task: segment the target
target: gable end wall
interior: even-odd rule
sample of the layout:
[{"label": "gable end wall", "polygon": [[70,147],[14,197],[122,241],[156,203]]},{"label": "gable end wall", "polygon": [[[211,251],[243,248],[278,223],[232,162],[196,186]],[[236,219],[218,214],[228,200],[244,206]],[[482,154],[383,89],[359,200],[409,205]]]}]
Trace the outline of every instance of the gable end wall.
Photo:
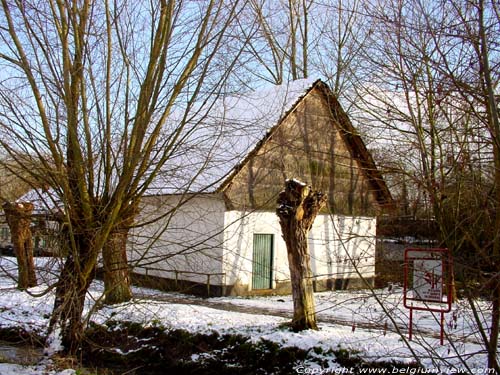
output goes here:
[{"label": "gable end wall", "polygon": [[285,118],[282,122],[272,130],[272,134],[262,146],[253,151],[240,171],[235,175],[224,191],[231,208],[246,209],[274,210],[277,196],[284,186],[285,178],[297,178],[312,185],[313,189],[325,192],[329,197],[329,210],[336,214],[374,216],[378,209],[373,189],[362,169],[360,162],[352,157],[350,148],[341,132],[339,123],[334,116],[324,94],[316,88],[310,91]]}]

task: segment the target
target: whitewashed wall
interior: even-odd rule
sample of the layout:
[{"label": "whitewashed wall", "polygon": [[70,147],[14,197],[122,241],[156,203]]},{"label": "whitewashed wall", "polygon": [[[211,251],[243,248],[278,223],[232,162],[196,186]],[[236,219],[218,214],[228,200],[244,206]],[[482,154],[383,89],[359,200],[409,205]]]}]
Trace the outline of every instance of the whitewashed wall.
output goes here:
[{"label": "whitewashed wall", "polygon": [[202,283],[206,283],[207,277],[201,273],[212,274],[211,283],[220,285],[224,283],[224,279],[222,275],[222,250],[224,214],[225,209],[223,200],[216,195],[207,195],[197,196],[179,206],[182,196],[147,197],[143,199],[139,223],[150,220],[163,214],[172,208],[176,208],[175,212],[157,221],[135,229],[130,237],[128,249],[129,257],[136,273],[175,279],[175,273],[169,270],[177,270],[179,279]]},{"label": "whitewashed wall", "polygon": [[[376,218],[364,217],[349,217],[333,215],[319,215],[316,219],[309,237],[312,270],[317,280],[324,279],[340,279],[359,278],[358,272],[365,278],[375,277],[375,250]],[[250,290],[252,282],[252,268],[253,234],[274,234],[274,245],[273,274],[274,284],[290,281],[286,246],[281,234],[281,230],[276,214],[271,212],[259,212],[247,213],[235,211],[230,211],[225,214],[226,229],[224,235],[224,253],[223,268],[226,275],[227,285],[237,284]]]},{"label": "whitewashed wall", "polygon": [[[273,282],[275,287],[278,283],[286,283],[290,280],[286,247],[282,238],[278,218],[274,212],[255,212],[225,211],[224,201],[217,195],[199,195],[177,208],[176,212],[144,227],[135,229],[130,237],[129,249],[129,258],[134,267],[134,272],[166,278],[175,279],[176,275],[172,270],[181,271],[177,275],[178,279],[206,283],[207,278],[204,274],[211,274],[210,282],[214,285],[237,285],[247,291],[251,291],[252,279],[253,234],[274,234]],[[354,279],[359,278],[358,272],[367,278],[374,277],[375,265],[375,244],[376,218],[318,215],[309,236],[312,268],[316,280],[327,279]],[[172,196],[144,198],[140,221],[148,220],[161,214],[178,205],[180,197]]]},{"label": "whitewashed wall", "polygon": [[335,215],[320,215],[316,219],[310,234],[311,263],[314,275],[319,279],[331,278],[340,279],[356,279],[361,277],[369,279],[375,277],[376,218],[368,217],[354,217]]},{"label": "whitewashed wall", "polygon": [[233,285],[237,284],[250,290],[252,282],[253,234],[274,234],[274,241],[273,278],[280,280],[286,279],[289,273],[286,247],[281,235],[281,230],[275,213],[269,212],[253,212],[229,211],[225,214],[224,250],[223,267],[226,276],[226,281],[227,285]]}]

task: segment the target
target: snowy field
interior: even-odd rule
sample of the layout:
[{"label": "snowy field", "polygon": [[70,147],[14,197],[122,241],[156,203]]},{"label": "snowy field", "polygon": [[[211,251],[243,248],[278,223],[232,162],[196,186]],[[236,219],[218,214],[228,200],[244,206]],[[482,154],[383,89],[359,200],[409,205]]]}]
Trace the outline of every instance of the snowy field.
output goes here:
[{"label": "snowy field", "polygon": [[[177,294],[169,294],[137,287],[134,291],[143,297],[132,302],[98,310],[92,308],[101,296],[103,287],[101,282],[96,281],[92,285],[88,298],[88,312],[91,321],[102,323],[109,319],[136,322],[146,325],[160,323],[168,328],[182,329],[198,333],[211,333],[215,331],[221,334],[231,333],[249,336],[252,341],[269,340],[284,346],[294,346],[305,349],[320,347],[326,351],[331,348],[335,350],[344,349],[355,352],[360,357],[368,361],[396,361],[402,363],[420,362],[431,373],[456,373],[459,369],[471,373],[485,373],[486,357],[468,308],[464,302],[456,303],[451,312],[445,315],[446,342],[441,346],[439,340],[439,318],[428,312],[415,312],[414,321],[415,333],[412,342],[408,341],[408,311],[403,307],[402,293],[400,289],[370,291],[317,293],[315,297],[319,321],[319,331],[292,332],[281,326],[290,319],[270,314],[274,311],[283,313],[292,311],[292,301],[290,296],[243,298],[212,298],[203,302],[217,304],[219,308],[203,306],[193,297],[186,300]],[[0,256],[0,326],[5,327],[17,327],[43,334],[47,326],[53,302],[53,292],[45,293],[45,286],[33,288],[28,293],[17,290],[15,281],[8,274],[16,275],[14,258]],[[28,366],[0,364],[0,374],[67,375],[74,374],[75,370],[58,371],[47,369],[47,364]],[[326,358],[330,364],[330,368],[318,368],[314,363],[302,363],[297,368],[297,373],[342,373],[332,356]],[[219,310],[223,304],[266,310],[266,314],[254,314]],[[40,280],[49,283],[55,281],[55,275],[45,271],[39,273]],[[485,302],[480,305],[483,312],[489,311],[489,305]],[[171,303],[172,299],[183,299],[182,303]],[[47,262],[42,258],[38,258],[37,262]],[[160,301],[167,297],[171,302]],[[484,314],[485,322],[490,317]]]}]

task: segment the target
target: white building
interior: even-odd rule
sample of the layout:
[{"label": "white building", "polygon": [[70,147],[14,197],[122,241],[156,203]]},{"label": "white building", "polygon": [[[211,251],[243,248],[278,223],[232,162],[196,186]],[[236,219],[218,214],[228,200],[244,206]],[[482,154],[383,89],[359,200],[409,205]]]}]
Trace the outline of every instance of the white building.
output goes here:
[{"label": "white building", "polygon": [[[376,217],[383,207],[391,203],[391,196],[366,147],[328,86],[322,82],[303,80],[238,97],[224,98],[207,118],[204,129],[225,129],[210,152],[214,155],[184,192],[163,190],[160,182],[142,202],[142,209],[137,220],[138,226],[131,231],[128,254],[136,281],[150,285],[206,295],[285,293],[290,291],[287,253],[275,210],[277,196],[287,178],[297,178],[328,194],[328,208],[318,216],[310,233],[311,264],[317,290],[362,287],[373,281],[375,269],[375,251]],[[203,187],[193,192],[194,186]]]}]

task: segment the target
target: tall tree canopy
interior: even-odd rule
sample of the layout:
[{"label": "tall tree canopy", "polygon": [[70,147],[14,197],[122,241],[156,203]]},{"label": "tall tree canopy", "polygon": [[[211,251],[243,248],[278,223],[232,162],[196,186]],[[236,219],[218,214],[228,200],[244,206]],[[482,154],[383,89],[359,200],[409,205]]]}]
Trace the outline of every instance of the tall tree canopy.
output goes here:
[{"label": "tall tree canopy", "polygon": [[4,154],[27,166],[27,161],[16,157],[21,154],[27,159],[35,160],[36,169],[26,168],[36,179],[52,187],[64,214],[67,256],[57,288],[52,328],[61,328],[64,347],[71,353],[75,352],[81,340],[83,329],[81,319],[85,295],[94,273],[98,256],[111,235],[130,222],[140,198],[159,174],[178,167],[183,144],[196,129],[196,123],[190,120],[194,103],[211,100],[220,89],[233,65],[232,59],[238,52],[229,53],[229,29],[238,10],[238,1],[191,2],[163,0],[156,2],[130,1],[2,1],[0,65],[0,145]]}]

